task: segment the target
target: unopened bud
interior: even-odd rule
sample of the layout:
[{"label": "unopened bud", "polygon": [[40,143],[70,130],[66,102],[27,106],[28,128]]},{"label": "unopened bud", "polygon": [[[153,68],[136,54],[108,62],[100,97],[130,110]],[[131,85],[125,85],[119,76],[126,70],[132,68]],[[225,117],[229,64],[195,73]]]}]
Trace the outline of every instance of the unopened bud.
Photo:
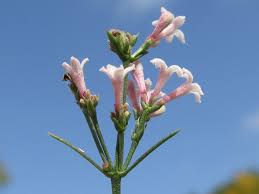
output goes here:
[{"label": "unopened bud", "polygon": [[126,32],[116,29],[111,29],[111,30],[107,32],[107,37],[108,35],[110,49],[114,52],[123,60],[128,60],[130,57],[131,53],[131,49],[135,44],[137,40],[138,35],[131,35],[130,33]]}]

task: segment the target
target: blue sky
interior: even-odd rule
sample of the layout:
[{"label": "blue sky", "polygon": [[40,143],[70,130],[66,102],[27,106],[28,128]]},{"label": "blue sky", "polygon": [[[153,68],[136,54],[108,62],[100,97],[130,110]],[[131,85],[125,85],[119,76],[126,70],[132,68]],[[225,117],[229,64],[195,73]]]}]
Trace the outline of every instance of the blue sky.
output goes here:
[{"label": "blue sky", "polygon": [[[172,193],[185,194],[194,191],[200,194],[206,194],[218,185],[226,181],[239,171],[258,168],[259,164],[258,150],[259,146],[259,92],[258,88],[259,78],[259,51],[258,1],[254,0],[175,0],[171,1],[159,0],[131,0],[102,1],[70,0],[43,1],[27,0],[2,0],[0,4],[0,21],[1,25],[0,36],[1,89],[0,112],[0,158],[8,168],[11,178],[11,184],[0,191],[6,194],[55,194],[60,193],[67,194],[74,193],[81,194],[90,193],[94,194],[111,192],[109,181],[72,151],[48,137],[47,132],[51,131],[67,139],[86,150],[94,158],[99,161],[94,145],[82,115],[65,83],[61,81],[63,70],[61,66],[63,61],[68,61],[72,55],[80,58],[89,57],[90,61],[85,68],[87,86],[95,93],[100,95],[99,115],[103,132],[110,150],[114,150],[115,138],[115,131],[109,119],[109,113],[112,109],[113,99],[112,87],[106,75],[99,73],[99,68],[109,63],[119,65],[121,61],[108,50],[105,31],[111,28],[119,28],[134,33],[140,32],[139,45],[152,30],[151,22],[159,17],[161,4],[178,15],[186,15],[187,21],[182,29],[185,33],[188,45],[182,45],[175,40],[172,45],[163,42],[142,59],[147,76],[155,82],[158,73],[148,61],[155,57],[161,57],[169,64],[178,64],[191,70],[196,81],[202,85],[205,94],[202,104],[195,104],[193,96],[186,96],[169,104],[165,115],[155,119],[150,123],[146,134],[137,152],[137,156],[170,131],[179,128],[183,130],[178,136],[155,152],[123,180],[123,194],[136,193]],[[166,91],[172,90],[179,82],[172,78],[166,87]],[[127,132],[127,146],[130,142],[131,124]]]}]

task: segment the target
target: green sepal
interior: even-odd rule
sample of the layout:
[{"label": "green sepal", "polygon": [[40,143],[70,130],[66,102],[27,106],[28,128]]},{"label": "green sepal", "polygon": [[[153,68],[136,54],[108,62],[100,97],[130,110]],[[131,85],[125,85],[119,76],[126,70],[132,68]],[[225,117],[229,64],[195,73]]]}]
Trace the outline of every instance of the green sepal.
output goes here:
[{"label": "green sepal", "polygon": [[130,46],[132,47],[135,46],[136,43],[138,39],[139,35],[139,33],[135,35],[132,35],[130,42]]}]

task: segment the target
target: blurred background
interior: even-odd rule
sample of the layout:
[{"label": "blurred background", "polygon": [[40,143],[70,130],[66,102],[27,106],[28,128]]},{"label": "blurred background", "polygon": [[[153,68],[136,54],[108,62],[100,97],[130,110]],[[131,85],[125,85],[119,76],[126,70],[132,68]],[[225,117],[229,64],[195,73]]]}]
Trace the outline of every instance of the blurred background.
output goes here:
[{"label": "blurred background", "polygon": [[[258,194],[259,142],[259,92],[258,88],[259,78],[259,36],[259,1],[255,0],[127,0],[97,0],[93,1],[83,0],[0,0],[0,81],[1,85],[0,102],[0,194],[61,194],[110,193],[110,182],[81,158],[70,150],[47,136],[48,131],[55,133],[87,151],[89,155],[100,162],[97,152],[84,119],[67,86],[62,80],[63,70],[61,66],[63,61],[69,61],[72,54],[81,60],[85,57],[89,57],[90,61],[85,67],[86,83],[92,92],[100,96],[98,110],[102,130],[111,152],[115,147],[115,131],[109,117],[109,112],[113,110],[113,96],[111,84],[106,75],[99,73],[98,69],[109,63],[119,66],[120,60],[109,51],[105,32],[111,28],[118,28],[134,33],[141,33],[136,48],[143,42],[153,29],[151,22],[160,16],[160,7],[164,6],[176,15],[185,15],[187,19],[183,28],[188,44],[182,46],[176,39],[171,45],[162,41],[159,47],[152,49],[149,55],[145,56],[142,61],[145,69],[145,74],[155,82],[157,77],[157,70],[148,62],[155,57],[162,57],[168,65],[177,64],[192,71],[195,81],[201,85],[205,94],[201,104],[195,104],[193,96],[189,95],[170,103],[165,114],[151,121],[142,142],[137,151],[136,156],[140,155],[150,146],[174,129],[183,129],[179,135],[155,152],[123,180],[122,194],[136,193],[219,194]],[[173,77],[166,86],[165,93],[173,90],[181,81]],[[132,122],[127,130],[126,149],[129,147]]]}]

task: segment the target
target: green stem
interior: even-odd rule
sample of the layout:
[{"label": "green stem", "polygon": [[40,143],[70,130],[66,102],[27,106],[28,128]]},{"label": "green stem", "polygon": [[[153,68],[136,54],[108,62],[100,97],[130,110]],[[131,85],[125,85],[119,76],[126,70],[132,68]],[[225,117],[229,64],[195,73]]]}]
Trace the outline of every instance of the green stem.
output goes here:
[{"label": "green stem", "polygon": [[124,168],[125,169],[127,169],[130,163],[135,152],[139,142],[135,141],[132,141],[131,146],[129,152],[125,161]]},{"label": "green stem", "polygon": [[127,94],[128,80],[128,75],[126,75],[124,79],[123,92],[123,96],[122,103],[125,104],[126,102]]},{"label": "green stem", "polygon": [[[127,93],[128,81],[128,75],[126,75],[124,79],[123,94],[122,104],[125,104],[126,102]],[[123,67],[126,68],[127,68],[130,63],[130,61],[123,61]]]},{"label": "green stem", "polygon": [[93,122],[95,126],[96,132],[100,142],[103,150],[106,157],[106,160],[107,158],[109,164],[112,165],[111,157],[110,156],[105,142],[102,134],[100,129],[97,117],[96,110],[95,110],[93,118],[94,122]]},{"label": "green stem", "polygon": [[153,146],[148,150],[139,158],[134,162],[136,163],[133,163],[133,165],[129,167],[123,175],[124,176],[125,176],[132,170],[141,162],[150,154],[160,146],[170,139],[171,138],[175,136],[180,130],[177,130],[171,133],[167,136],[161,140],[156,144]]},{"label": "green stem", "polygon": [[118,164],[119,170],[122,170],[123,163],[124,153],[124,132],[119,132],[121,133],[118,133],[119,142],[118,146],[119,144],[119,148],[118,153],[119,153],[118,157],[119,155],[118,160]]},{"label": "green stem", "polygon": [[[117,136],[116,150],[115,157],[115,165],[118,170],[121,170],[123,165],[124,147],[124,132],[122,131],[118,131]],[[128,79],[128,75],[126,75],[124,79],[123,91],[122,102],[123,106],[126,102],[127,95]],[[129,61],[123,61],[123,64],[124,68],[127,68],[130,63]]]},{"label": "green stem", "polygon": [[147,54],[149,48],[152,44],[152,42],[150,41],[145,41],[140,47],[140,48],[135,51],[131,56],[131,62],[136,60],[145,55],[146,54]]},{"label": "green stem", "polygon": [[86,119],[91,132],[93,138],[99,153],[104,163],[106,162],[106,158],[104,152],[102,148],[99,140],[97,136],[97,132],[95,128],[94,123],[92,120],[84,110],[83,111],[84,115]]},{"label": "green stem", "polygon": [[112,194],[121,194],[121,178],[111,178],[112,192]]}]

